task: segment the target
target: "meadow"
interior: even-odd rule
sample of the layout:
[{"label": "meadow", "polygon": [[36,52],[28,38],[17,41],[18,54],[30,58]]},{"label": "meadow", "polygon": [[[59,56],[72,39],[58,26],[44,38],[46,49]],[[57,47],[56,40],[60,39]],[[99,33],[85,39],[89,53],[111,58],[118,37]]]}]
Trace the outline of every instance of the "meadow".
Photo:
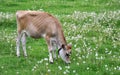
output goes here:
[{"label": "meadow", "polygon": [[[119,75],[120,73],[120,1],[118,0],[6,0],[0,0],[0,75]],[[68,43],[72,44],[71,64],[66,64],[59,58],[52,64],[49,63],[48,58],[48,51],[46,43],[44,39],[33,39],[29,37],[27,39],[27,50],[28,56],[26,59],[23,55],[22,47],[21,50],[21,57],[18,58],[16,55],[16,39],[17,33],[16,29],[17,27],[16,22],[16,18],[15,14],[17,10],[31,10],[44,11],[49,13],[53,15],[57,18],[59,19],[62,24],[62,25],[66,39]]]}]

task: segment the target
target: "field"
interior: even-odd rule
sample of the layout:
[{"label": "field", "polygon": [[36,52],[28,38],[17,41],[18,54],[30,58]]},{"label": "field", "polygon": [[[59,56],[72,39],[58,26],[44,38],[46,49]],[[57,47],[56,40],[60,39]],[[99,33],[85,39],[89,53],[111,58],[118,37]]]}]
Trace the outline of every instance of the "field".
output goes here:
[{"label": "field", "polygon": [[[120,1],[118,0],[0,0],[0,75],[119,75],[120,73]],[[59,19],[62,24],[62,25],[66,39],[68,43],[72,44],[71,64],[67,65],[59,58],[52,64],[49,63],[48,58],[48,51],[46,43],[44,39],[33,39],[29,37],[27,39],[27,52],[28,56],[26,59],[23,55],[22,47],[21,50],[21,57],[18,58],[16,55],[16,38],[17,34],[16,27],[17,29],[15,14],[17,10],[31,10],[44,11],[50,13]]]}]

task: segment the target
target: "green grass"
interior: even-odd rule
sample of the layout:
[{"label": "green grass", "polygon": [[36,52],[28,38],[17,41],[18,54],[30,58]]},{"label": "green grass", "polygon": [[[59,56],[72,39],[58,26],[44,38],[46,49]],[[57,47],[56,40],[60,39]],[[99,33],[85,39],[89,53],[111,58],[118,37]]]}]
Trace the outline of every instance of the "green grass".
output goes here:
[{"label": "green grass", "polygon": [[[120,73],[120,1],[118,0],[7,0],[9,1],[4,0],[0,0],[0,75],[119,75]],[[36,40],[29,37],[27,39],[27,50],[28,56],[26,59],[23,55],[22,47],[21,50],[21,56],[20,58],[16,57],[16,35],[17,37],[16,29],[16,25],[15,14],[17,10],[39,10],[43,11],[48,12],[54,15],[61,21],[63,28],[65,36],[68,42],[72,44],[72,51],[71,62],[73,62],[69,65],[65,64],[59,57],[53,64],[49,64],[48,57],[48,51],[46,43],[44,39],[38,39]]]}]

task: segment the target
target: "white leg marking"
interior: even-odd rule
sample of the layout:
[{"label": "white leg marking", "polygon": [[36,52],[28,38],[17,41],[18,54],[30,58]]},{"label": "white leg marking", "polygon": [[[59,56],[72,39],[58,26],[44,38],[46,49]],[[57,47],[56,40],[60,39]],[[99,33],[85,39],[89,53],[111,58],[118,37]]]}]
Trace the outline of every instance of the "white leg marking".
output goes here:
[{"label": "white leg marking", "polygon": [[56,50],[54,50],[53,54],[54,52],[54,59],[56,59]]},{"label": "white leg marking", "polygon": [[53,58],[56,59],[56,46],[54,42],[54,45],[52,45],[53,54]]},{"label": "white leg marking", "polygon": [[56,59],[56,52],[57,44],[56,46],[57,43],[55,38],[52,38],[51,40],[51,44],[53,52],[53,58]]},{"label": "white leg marking", "polygon": [[52,63],[53,63],[52,52],[52,45],[50,39],[50,37],[49,36],[45,36],[46,41],[48,46],[49,54],[49,62]]},{"label": "white leg marking", "polygon": [[24,32],[21,39],[23,49],[24,55],[25,56],[27,56],[26,47],[26,34]]},{"label": "white leg marking", "polygon": [[52,52],[53,51],[49,51],[49,59],[50,63],[53,63]]},{"label": "white leg marking", "polygon": [[53,52],[52,49],[51,45],[48,46],[49,52],[49,59],[50,63],[53,63],[52,52]]},{"label": "white leg marking", "polygon": [[16,49],[17,47],[16,54],[18,58],[20,55],[20,43],[21,35],[19,33],[16,40],[16,47],[17,45]]}]

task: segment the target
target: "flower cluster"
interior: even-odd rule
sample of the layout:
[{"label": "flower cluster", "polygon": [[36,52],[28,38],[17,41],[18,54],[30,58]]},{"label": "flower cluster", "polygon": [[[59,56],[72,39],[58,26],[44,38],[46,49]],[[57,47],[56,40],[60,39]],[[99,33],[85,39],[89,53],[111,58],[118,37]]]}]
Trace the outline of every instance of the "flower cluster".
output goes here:
[{"label": "flower cluster", "polygon": [[[120,59],[120,18],[120,10],[116,10],[118,11],[110,11],[98,13],[92,12],[85,12],[75,11],[70,15],[60,15],[56,16],[61,18],[59,19],[62,20],[63,24],[64,31],[67,41],[71,43],[72,45],[72,51],[71,60],[71,64],[66,66],[66,64],[60,64],[63,63],[58,57],[57,61],[54,62],[54,65],[53,65],[49,64],[47,56],[46,58],[39,59],[41,60],[39,61],[37,61],[31,69],[33,73],[38,72],[40,72],[40,74],[44,74],[49,75],[53,74],[53,73],[57,75],[61,74],[66,75],[79,75],[79,73],[86,71],[90,71],[95,72],[99,74],[101,71],[105,71],[105,73],[112,74],[116,74],[114,73],[120,71],[120,67],[119,63]],[[15,44],[16,30],[4,29],[1,28],[0,37],[0,42],[4,42],[0,45],[2,45],[1,50],[2,48],[4,49],[3,53],[7,52],[11,52],[10,53],[11,56],[14,52],[15,54]],[[0,22],[2,22],[6,19],[11,19],[11,21],[14,17],[14,15],[9,13],[4,13],[0,12]],[[27,51],[31,51],[34,49],[30,48],[33,46],[29,46],[26,48],[30,49]],[[8,51],[8,48],[4,48],[4,46],[8,46],[9,47],[9,51]],[[1,66],[0,69],[4,69],[4,66]],[[19,71],[16,73],[19,74]],[[43,48],[43,52],[45,51]]]},{"label": "flower cluster", "polygon": [[15,15],[11,13],[8,13],[0,12],[0,22],[5,22],[3,21],[8,20],[12,21],[14,19]]},{"label": "flower cluster", "polygon": [[[66,22],[63,22],[63,25],[67,39],[68,40],[72,43],[74,48],[73,48],[75,52],[74,51],[76,57],[71,60],[75,61],[75,63],[77,59],[78,60],[76,64],[77,65],[79,66],[81,63],[84,64],[88,64],[88,61],[91,64],[97,64],[101,62],[102,63],[106,64],[105,61],[110,60],[107,62],[120,61],[120,43],[120,25],[119,27],[120,19],[120,10],[116,11],[109,11],[100,13],[90,12],[92,13],[76,11],[71,15],[67,15],[62,18],[68,18],[66,19],[62,19]],[[111,71],[115,70],[119,70],[120,65],[119,67],[117,62],[117,67],[113,65],[113,67],[109,67],[107,66],[105,70]],[[87,65],[86,70],[90,70],[94,68]],[[95,60],[91,62],[89,60]],[[67,20],[70,20],[68,23]],[[98,69],[97,67],[96,69]],[[93,62],[95,63],[92,63]]]}]

